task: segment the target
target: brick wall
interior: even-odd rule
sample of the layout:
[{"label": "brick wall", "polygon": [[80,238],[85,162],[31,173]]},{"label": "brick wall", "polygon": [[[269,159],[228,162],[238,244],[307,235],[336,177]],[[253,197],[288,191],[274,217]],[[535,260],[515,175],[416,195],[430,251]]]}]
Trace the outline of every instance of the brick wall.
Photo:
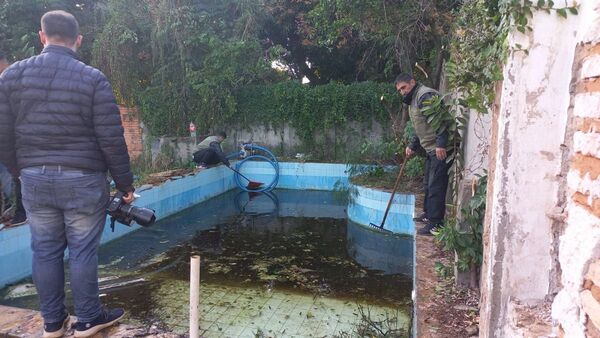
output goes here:
[{"label": "brick wall", "polygon": [[569,309],[565,302],[571,302],[571,308],[580,314],[572,317],[557,315],[564,338],[583,333],[587,337],[600,337],[600,126],[600,43],[596,41],[584,40],[577,46],[572,81],[572,108],[573,116],[572,151],[567,178],[568,191],[567,214],[565,235],[561,237],[560,256],[564,288],[555,299],[555,303],[563,302],[557,308]]},{"label": "brick wall", "polygon": [[586,332],[588,337],[600,337],[600,260],[597,260],[591,264],[585,277],[584,289],[580,294],[583,311],[588,319],[586,326]]},{"label": "brick wall", "polygon": [[[574,114],[576,130],[573,137],[573,149],[574,153],[568,178],[569,186],[573,192],[570,209],[577,209],[588,217],[579,219],[577,224],[569,224],[569,226],[588,226],[595,227],[599,225],[600,215],[600,44],[596,43],[582,44],[579,51],[582,62],[578,82],[575,86]],[[600,260],[595,260],[590,265],[586,274],[580,295],[581,308],[586,318],[585,331],[587,337],[598,337],[600,332]]]},{"label": "brick wall", "polygon": [[142,152],[142,128],[141,130],[139,115],[136,108],[131,108],[120,106],[120,110],[122,122],[124,129],[124,133],[126,142],[128,147],[128,151],[131,159],[137,158]]}]

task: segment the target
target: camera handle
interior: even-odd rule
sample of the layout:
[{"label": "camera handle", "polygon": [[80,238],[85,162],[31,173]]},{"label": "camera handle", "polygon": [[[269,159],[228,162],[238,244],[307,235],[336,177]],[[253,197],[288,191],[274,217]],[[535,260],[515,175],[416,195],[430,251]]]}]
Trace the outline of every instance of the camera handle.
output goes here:
[{"label": "camera handle", "polygon": [[111,232],[114,232],[115,228],[115,224],[116,220],[115,218],[111,216],[110,219],[110,224]]}]

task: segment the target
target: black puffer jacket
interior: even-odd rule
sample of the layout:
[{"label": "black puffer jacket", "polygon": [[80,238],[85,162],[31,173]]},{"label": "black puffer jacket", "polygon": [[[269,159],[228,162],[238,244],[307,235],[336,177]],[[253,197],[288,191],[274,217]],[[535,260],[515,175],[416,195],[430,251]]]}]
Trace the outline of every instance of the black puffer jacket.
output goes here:
[{"label": "black puffer jacket", "polygon": [[118,189],[126,192],[132,190],[133,179],[119,111],[112,89],[106,77],[98,70],[79,61],[76,53],[65,47],[50,45],[43,50],[41,54],[13,64],[0,77],[0,162],[4,164],[14,173],[23,168],[46,165],[57,165],[103,172],[109,169]]}]

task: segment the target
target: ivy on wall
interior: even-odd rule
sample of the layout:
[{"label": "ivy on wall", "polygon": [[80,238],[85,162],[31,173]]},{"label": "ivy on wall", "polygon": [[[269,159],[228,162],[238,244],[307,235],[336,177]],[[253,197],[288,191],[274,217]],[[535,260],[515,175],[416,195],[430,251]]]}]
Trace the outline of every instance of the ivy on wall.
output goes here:
[{"label": "ivy on wall", "polygon": [[[393,98],[394,90],[392,85],[388,83],[363,82],[347,85],[336,83],[312,87],[300,84],[296,81],[289,81],[271,85],[251,86],[243,88],[237,93],[237,113],[230,122],[235,122],[245,125],[265,124],[275,128],[287,124],[294,128],[301,141],[308,146],[314,146],[319,133],[323,133],[338,127],[342,133],[350,122],[358,122],[369,123],[374,120],[384,125],[389,122],[389,116],[380,100],[382,94]],[[396,106],[399,107],[399,99],[396,93]]]}]

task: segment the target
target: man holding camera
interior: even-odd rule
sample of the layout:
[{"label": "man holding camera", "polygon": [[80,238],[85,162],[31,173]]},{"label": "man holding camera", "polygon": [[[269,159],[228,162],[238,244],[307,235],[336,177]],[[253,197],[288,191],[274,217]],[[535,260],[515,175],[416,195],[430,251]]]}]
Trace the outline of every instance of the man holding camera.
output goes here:
[{"label": "man holding camera", "polygon": [[119,111],[112,89],[106,77],[99,71],[79,61],[76,52],[82,43],[78,23],[73,15],[63,11],[50,11],[42,17],[39,35],[44,48],[41,54],[13,64],[0,77],[0,161],[16,176],[21,175],[23,202],[29,218],[33,255],[33,279],[39,295],[41,311],[44,319],[44,337],[60,337],[65,333],[69,318],[64,303],[64,250],[69,249],[70,279],[75,311],[78,321],[74,326],[76,337],[88,337],[113,324],[124,315],[123,309],[103,309],[99,299],[97,271],[98,265],[97,252],[106,219],[106,209],[109,202],[109,187],[106,172],[110,172],[118,190],[124,193],[123,201],[130,204],[133,199],[133,179]]}]

